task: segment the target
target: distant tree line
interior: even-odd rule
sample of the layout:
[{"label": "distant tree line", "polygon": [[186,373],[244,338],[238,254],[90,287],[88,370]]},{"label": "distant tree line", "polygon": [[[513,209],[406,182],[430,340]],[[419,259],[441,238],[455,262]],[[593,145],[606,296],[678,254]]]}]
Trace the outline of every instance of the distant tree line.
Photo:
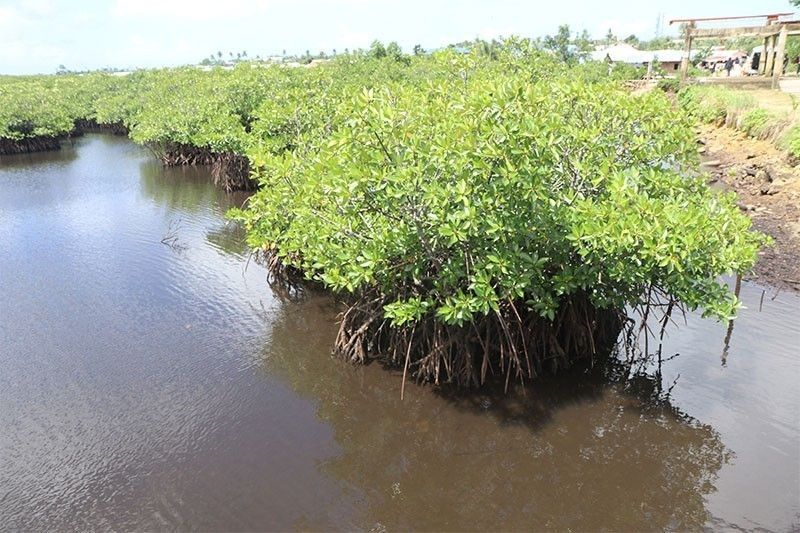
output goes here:
[{"label": "distant tree line", "polygon": [[[588,57],[589,53],[599,47],[621,43],[625,43],[642,50],[671,49],[681,49],[684,44],[682,37],[661,36],[650,39],[641,39],[634,33],[620,39],[610,28],[602,38],[592,38],[586,29],[574,33],[567,24],[559,26],[554,34],[530,40],[537,47],[550,52],[563,61],[570,63],[580,62]],[[375,58],[391,58],[402,63],[408,63],[411,56],[420,56],[430,52],[418,44],[414,45],[410,54],[405,53],[400,45],[395,40],[385,44],[378,40],[374,40],[367,49],[352,49],[346,48],[341,52],[334,48],[329,52],[322,50],[316,53],[307,50],[301,54],[288,54],[285,48],[280,55],[281,61],[307,64],[319,59],[327,59],[341,54],[365,56]],[[739,37],[735,38],[708,39],[698,42],[695,48],[698,52],[696,58],[706,57],[712,47],[717,46],[748,51],[762,43],[759,37]],[[451,44],[445,47],[464,53],[475,50],[481,55],[495,59],[502,45],[503,36],[489,40],[478,38]],[[219,50],[200,60],[199,64],[205,66],[216,66],[231,65],[246,61],[263,61],[262,57],[258,55],[252,56],[245,50],[237,52]],[[787,43],[787,56],[793,62],[800,54],[800,38],[790,38]],[[74,71],[62,64],[57,67],[56,74],[70,74],[89,71]],[[95,71],[112,73],[127,70],[116,68],[106,67]],[[791,0],[793,4],[800,5],[800,0]],[[684,26],[680,32],[686,31]]]}]

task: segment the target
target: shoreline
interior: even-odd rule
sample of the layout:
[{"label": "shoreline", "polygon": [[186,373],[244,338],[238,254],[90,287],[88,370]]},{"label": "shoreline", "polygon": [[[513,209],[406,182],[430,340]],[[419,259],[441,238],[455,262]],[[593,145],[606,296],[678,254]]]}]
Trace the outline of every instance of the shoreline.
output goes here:
[{"label": "shoreline", "polygon": [[0,137],[0,156],[5,156],[21,154],[30,154],[61,150],[63,142],[80,137],[88,133],[99,133],[115,135],[128,135],[128,129],[121,122],[109,123],[99,123],[94,119],[79,119],[74,122],[72,130],[66,133],[55,135],[32,136],[19,139]]},{"label": "shoreline", "polygon": [[[162,146],[148,145],[154,156],[158,158],[165,167],[176,166],[209,166],[215,183],[228,192],[239,191],[254,191],[257,187],[256,181],[251,178],[251,163],[245,155],[229,152],[215,152],[210,149],[187,144],[169,143]],[[63,143],[90,133],[95,133],[128,137],[129,130],[122,122],[108,123],[99,123],[93,119],[78,119],[69,133],[57,136],[48,136],[28,137],[17,140],[6,138],[0,138],[0,156],[8,156],[57,151],[61,150]]]},{"label": "shoreline", "polygon": [[697,128],[701,157],[701,170],[708,174],[710,185],[716,189],[735,191],[739,197],[739,208],[752,219],[754,228],[772,237],[775,244],[761,249],[754,270],[743,279],[785,290],[800,292],[800,169],[792,164],[787,153],[777,148],[771,142],[747,137],[745,133],[723,126],[702,125]]},{"label": "shoreline", "polygon": [[[795,166],[786,152],[779,149],[771,142],[748,137],[744,132],[724,126],[702,124],[697,127],[698,143],[701,160],[700,171],[707,173],[709,186],[720,190],[735,191],[739,198],[739,207],[752,219],[754,228],[772,237],[774,244],[761,250],[755,268],[742,279],[779,289],[800,292],[800,165]],[[249,165],[245,157],[232,154],[217,154],[205,149],[178,145],[167,147],[159,157],[165,166],[192,164],[211,165],[215,183],[227,190],[254,190],[253,184],[249,178]],[[128,130],[121,124],[99,124],[92,120],[79,120],[71,133],[61,138],[39,137],[13,141],[0,138],[0,156],[60,150],[62,141],[89,133],[125,135]],[[204,157],[187,158],[187,154]]]}]

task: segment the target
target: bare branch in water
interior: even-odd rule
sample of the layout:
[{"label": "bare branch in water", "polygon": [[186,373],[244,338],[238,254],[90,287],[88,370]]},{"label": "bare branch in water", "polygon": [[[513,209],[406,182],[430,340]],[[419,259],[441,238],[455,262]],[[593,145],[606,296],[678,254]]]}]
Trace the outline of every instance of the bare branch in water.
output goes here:
[{"label": "bare branch in water", "polygon": [[180,229],[181,219],[173,220],[170,223],[166,233],[160,242],[170,247],[173,251],[180,252],[184,251],[189,247],[179,241],[178,230]]}]

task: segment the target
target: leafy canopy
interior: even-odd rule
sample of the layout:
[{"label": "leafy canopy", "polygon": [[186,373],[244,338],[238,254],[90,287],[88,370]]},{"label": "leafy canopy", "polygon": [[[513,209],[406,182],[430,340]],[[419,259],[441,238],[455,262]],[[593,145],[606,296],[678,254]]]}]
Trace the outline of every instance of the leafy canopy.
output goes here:
[{"label": "leafy canopy", "polygon": [[411,324],[429,316],[449,325],[467,324],[477,315],[495,312],[502,302],[515,301],[552,320],[564,296],[584,292],[601,309],[638,303],[650,287],[721,318],[732,317],[737,303],[718,276],[751,268],[763,238],[750,230],[750,220],[739,212],[732,197],[710,192],[701,180],[689,176],[689,169],[695,162],[694,136],[689,124],[660,91],[636,97],[614,85],[541,73],[531,55],[517,51],[507,56],[508,67],[496,71],[472,58],[438,57],[445,64],[462,61],[462,76],[386,82],[355,95],[344,93],[329,109],[330,121],[295,138],[295,149],[282,151],[253,150],[261,188],[244,210],[233,214],[246,225],[250,246],[273,250],[283,261],[338,292],[357,293],[376,288],[390,300],[383,311],[397,325]]}]

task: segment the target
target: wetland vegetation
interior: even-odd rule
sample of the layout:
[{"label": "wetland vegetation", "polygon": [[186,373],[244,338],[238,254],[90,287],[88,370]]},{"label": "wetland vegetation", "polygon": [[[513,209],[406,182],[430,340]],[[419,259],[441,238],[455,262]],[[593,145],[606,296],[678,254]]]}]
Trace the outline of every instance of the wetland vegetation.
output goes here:
[{"label": "wetland vegetation", "polygon": [[124,77],[103,74],[3,79],[0,83],[0,133],[6,153],[58,147],[59,142],[95,128],[127,133],[132,140],[147,147],[166,165],[210,164],[213,177],[226,189],[257,189],[244,208],[230,212],[246,228],[249,244],[269,266],[273,282],[315,282],[327,288],[346,303],[334,351],[351,362],[380,359],[418,380],[480,386],[491,375],[520,381],[608,353],[626,321],[626,308],[634,308],[645,321],[655,312],[665,325],[674,310],[698,310],[726,321],[734,316],[738,302],[719,277],[748,272],[766,238],[750,229],[750,220],[738,210],[733,196],[711,191],[695,173],[697,159],[692,124],[660,90],[634,95],[605,64],[579,63],[544,52],[527,40],[512,39],[463,54],[450,50],[417,56],[372,53],[349,54],[312,69],[241,63],[231,70],[186,68],[136,72]]}]

